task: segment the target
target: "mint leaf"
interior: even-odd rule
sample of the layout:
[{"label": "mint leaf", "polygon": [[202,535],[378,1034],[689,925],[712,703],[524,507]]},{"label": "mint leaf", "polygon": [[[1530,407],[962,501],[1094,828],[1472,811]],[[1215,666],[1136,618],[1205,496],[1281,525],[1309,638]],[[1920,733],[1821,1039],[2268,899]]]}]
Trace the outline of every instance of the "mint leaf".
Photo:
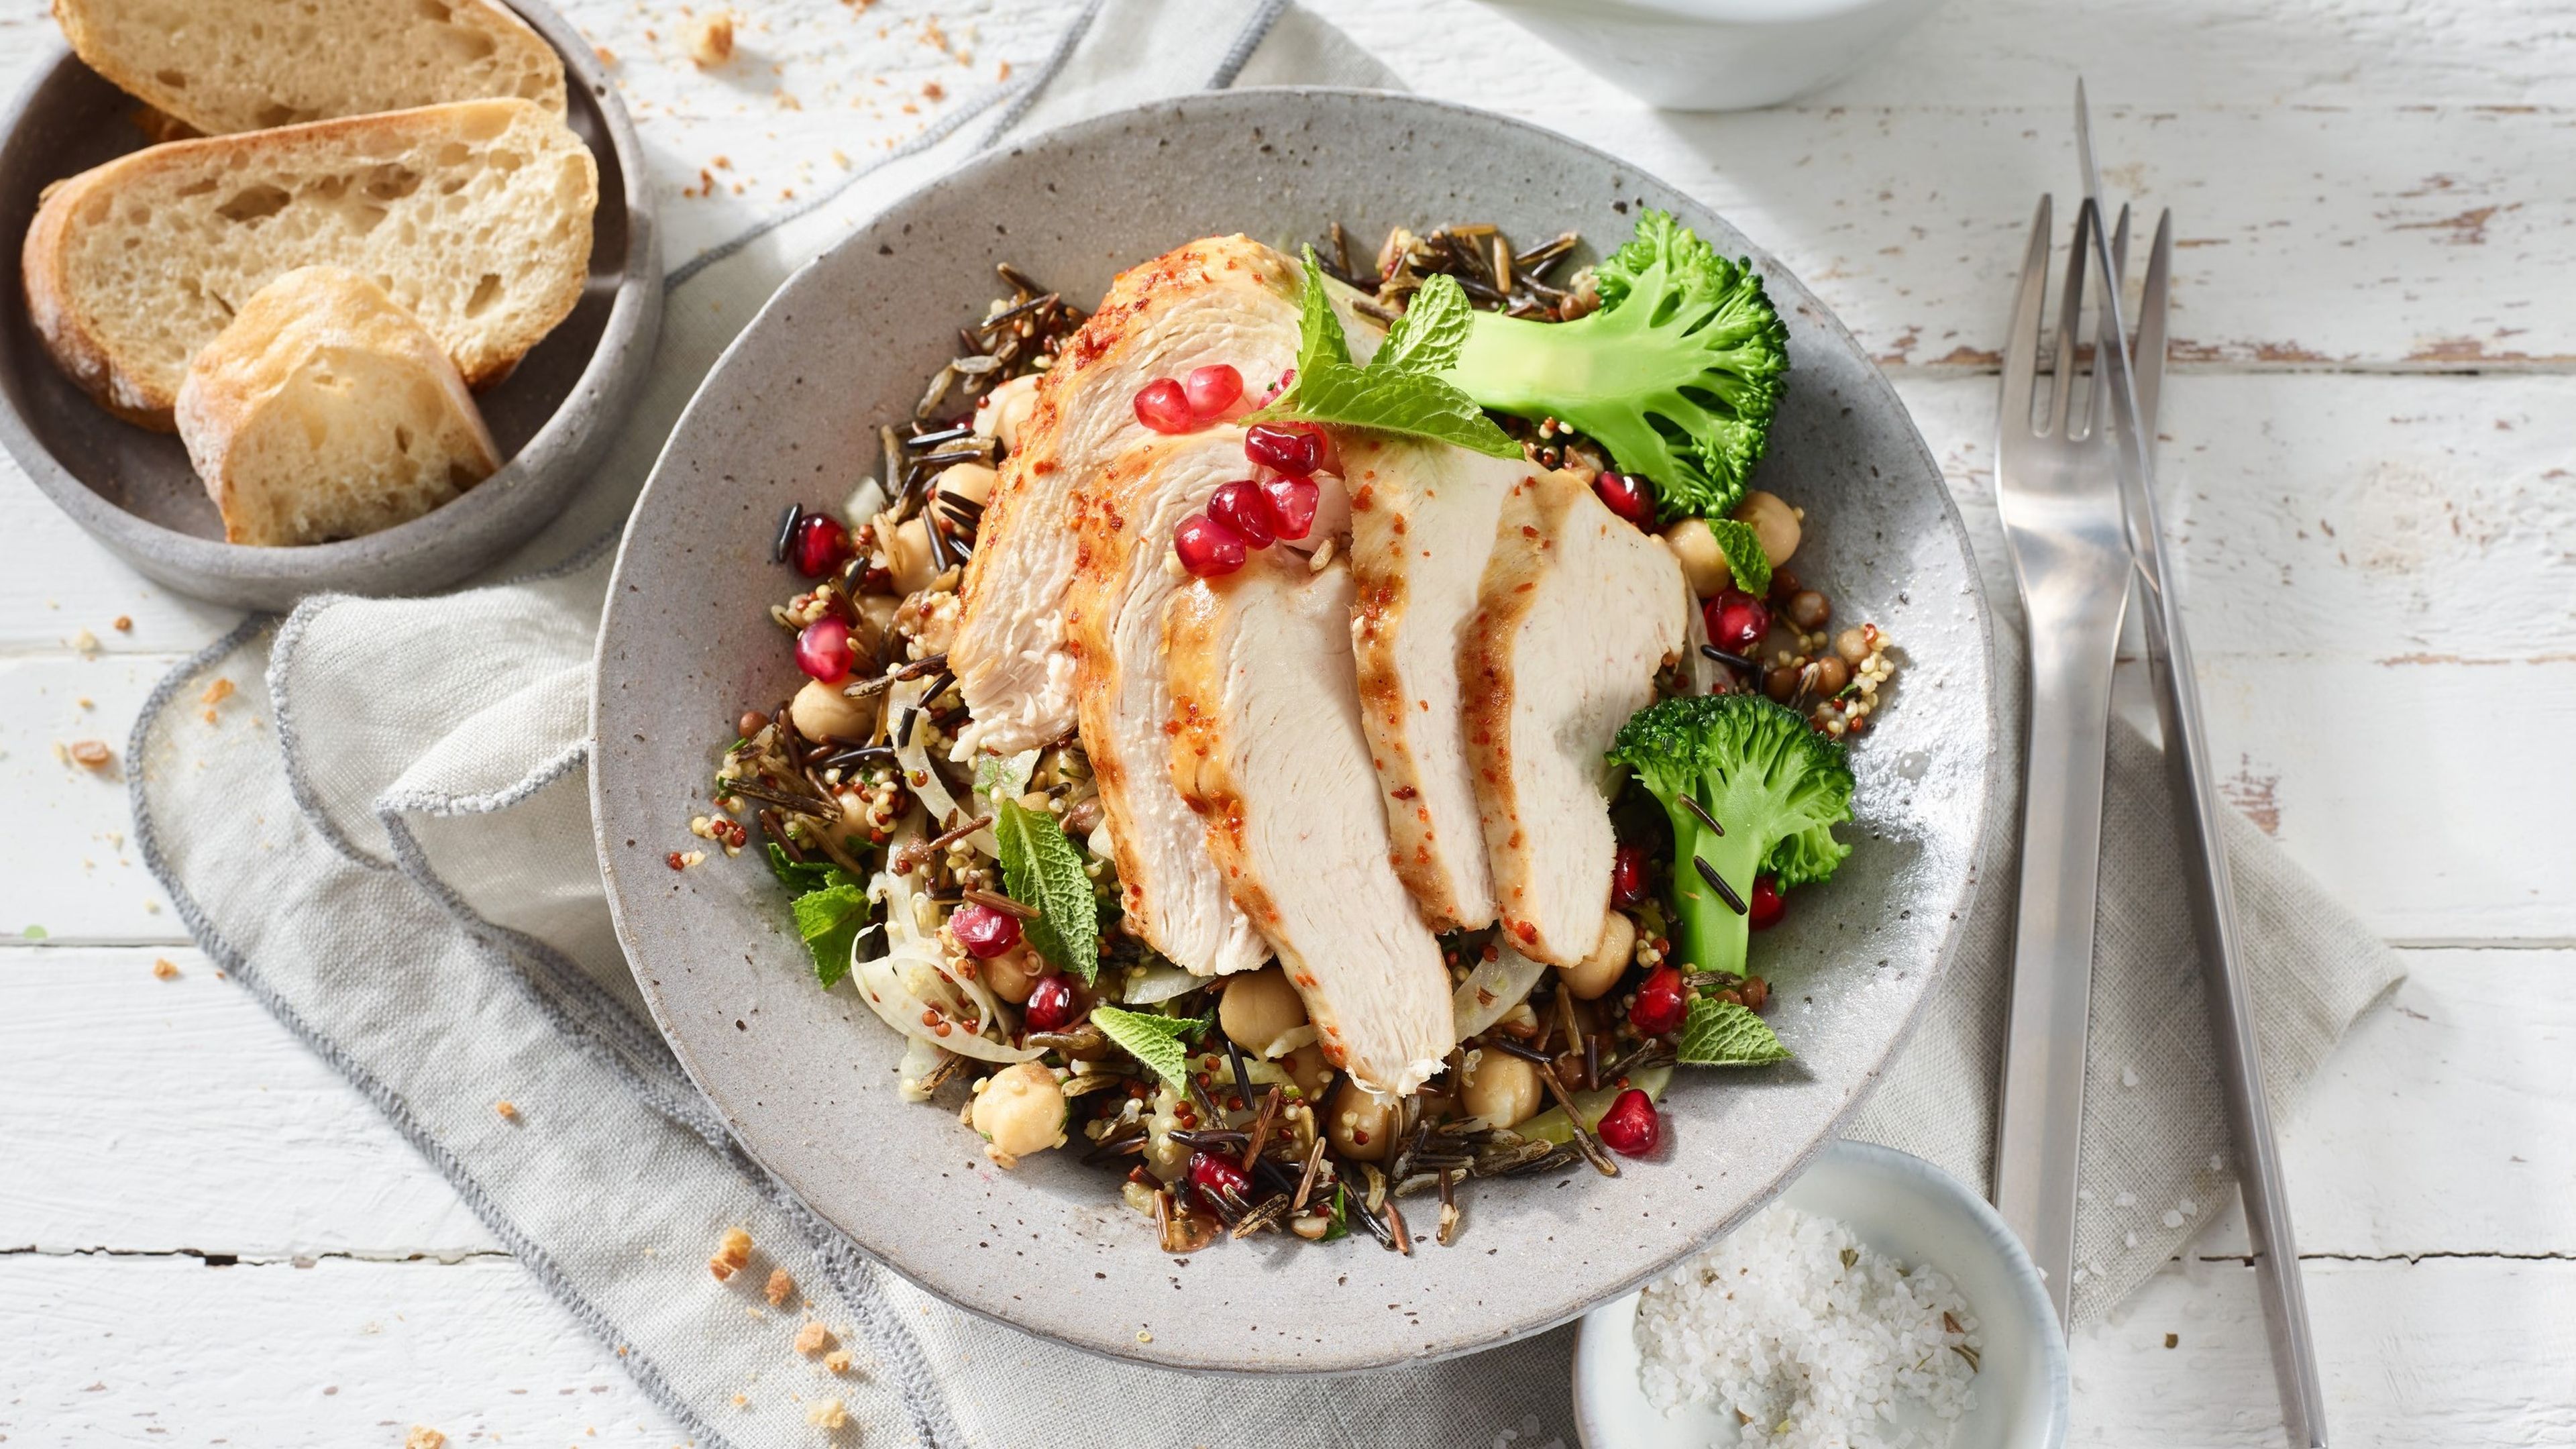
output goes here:
[{"label": "mint leaf", "polygon": [[1433,274],[1414,295],[1403,315],[1392,325],[1369,367],[1428,373],[1440,373],[1456,365],[1471,324],[1472,306],[1457,280],[1447,274]]},{"label": "mint leaf", "polygon": [[1727,561],[1735,587],[1759,599],[1767,594],[1772,574],[1772,569],[1755,530],[1748,524],[1729,518],[1714,517],[1705,519]]},{"label": "mint leaf", "polygon": [[813,957],[818,981],[828,989],[848,973],[857,936],[868,924],[870,906],[863,889],[846,880],[799,896],[792,905],[798,931]]},{"label": "mint leaf", "polygon": [[791,890],[802,892],[819,890],[836,885],[851,882],[848,873],[829,860],[798,862],[792,861],[776,840],[766,842],[767,860],[774,875]]},{"label": "mint leaf", "polygon": [[1099,967],[1098,906],[1092,883],[1083,866],[1081,850],[1070,841],[1055,818],[1007,798],[998,802],[993,826],[1008,894],[1013,900],[1040,911],[1039,918],[1024,923],[1026,936],[1042,955],[1091,984]]},{"label": "mint leaf", "polygon": [[997,793],[1013,799],[1026,791],[1041,751],[1034,748],[1016,755],[981,754],[975,760],[972,784],[974,794],[989,797]]},{"label": "mint leaf", "polygon": [[1304,283],[1301,295],[1301,321],[1299,362],[1301,379],[1307,366],[1323,363],[1351,364],[1351,358],[1345,332],[1331,305],[1323,274],[1312,245],[1302,248]]},{"label": "mint leaf", "polygon": [[1110,1041],[1153,1071],[1176,1090],[1187,1092],[1187,1051],[1182,1041],[1204,1030],[1208,1023],[1206,1018],[1183,1018],[1129,1011],[1106,1005],[1095,1005],[1089,1018]]},{"label": "mint leaf", "polygon": [[1680,1063],[1700,1065],[1761,1065],[1787,1060],[1793,1055],[1758,1015],[1742,1005],[1697,995],[1690,1002],[1677,1054]]},{"label": "mint leaf", "polygon": [[1426,437],[1497,457],[1520,459],[1522,447],[1498,427],[1471,398],[1444,380],[1424,373],[1327,363],[1301,367],[1292,402],[1284,400],[1247,417],[1248,422],[1290,417],[1314,422]]}]

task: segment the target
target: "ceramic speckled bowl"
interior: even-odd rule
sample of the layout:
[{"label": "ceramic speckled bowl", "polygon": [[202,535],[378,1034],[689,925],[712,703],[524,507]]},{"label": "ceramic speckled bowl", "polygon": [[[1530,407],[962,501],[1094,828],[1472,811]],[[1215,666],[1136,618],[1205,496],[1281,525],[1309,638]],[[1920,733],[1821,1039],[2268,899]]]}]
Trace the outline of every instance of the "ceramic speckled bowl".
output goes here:
[{"label": "ceramic speckled bowl", "polygon": [[282,610],[307,593],[335,591],[390,595],[430,593],[508,555],[562,510],[597,464],[649,372],[661,312],[661,271],[647,171],[637,138],[592,46],[542,3],[508,0],[565,59],[570,125],[592,150],[600,174],[588,284],[571,314],[478,402],[507,462],[463,497],[419,519],[362,538],[292,549],[226,544],[218,516],[176,435],[130,425],[99,408],[55,366],[29,323],[19,246],[44,187],[145,145],[131,118],[138,103],[80,63],[58,40],[38,62],[9,110],[0,147],[0,442],[42,490],[84,529],[141,572],[191,596],[241,607]]},{"label": "ceramic speckled bowl", "polygon": [[986,157],[899,203],[787,283],[713,371],[679,425],[627,530],[598,653],[593,788],[599,847],[622,942],[668,1039],[751,1153],[883,1263],[960,1306],[1079,1347],[1178,1367],[1221,1370],[1347,1370],[1486,1347],[1543,1329],[1617,1295],[1739,1220],[1790,1178],[1867,1090],[1941,971],[1976,872],[1997,733],[1988,624],[1962,524],[1905,410],[1857,345],[1793,277],[1761,261],[1791,331],[1795,371],[1758,481],[1809,510],[1797,572],[1832,594],[1843,617],[1882,622],[1910,660],[1896,705],[1854,758],[1860,786],[1853,858],[1759,947],[1793,1063],[1762,1071],[1685,1073],[1676,1084],[1666,1149],[1611,1182],[1590,1173],[1474,1185],[1458,1245],[1396,1256],[1362,1236],[1321,1249],[1274,1234],[1174,1260],[1118,1198],[1115,1176],[1056,1151],[999,1171],[948,1109],[902,1104],[894,1071],[902,1046],[848,986],[818,990],[779,889],[753,855],[670,871],[738,711],[783,699],[799,678],[767,607],[794,587],[767,555],[788,502],[837,500],[876,464],[876,422],[904,415],[1007,260],[1072,298],[1097,298],[1116,271],[1194,237],[1237,230],[1288,247],[1337,221],[1370,240],[1390,227],[1485,219],[1524,239],[1575,227],[1596,241],[1624,239],[1640,206],[1668,207],[1731,253],[1755,248],[1706,209],[1619,161],[1540,130],[1462,108],[1380,93],[1284,90],[1218,94],[1109,115]]}]

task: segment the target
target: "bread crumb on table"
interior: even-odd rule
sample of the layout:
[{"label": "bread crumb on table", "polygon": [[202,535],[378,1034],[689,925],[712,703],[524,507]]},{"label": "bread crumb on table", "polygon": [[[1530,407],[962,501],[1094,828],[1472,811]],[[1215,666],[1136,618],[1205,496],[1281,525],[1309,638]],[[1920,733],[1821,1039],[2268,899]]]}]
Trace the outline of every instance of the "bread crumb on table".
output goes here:
[{"label": "bread crumb on table", "polygon": [[506,1121],[517,1123],[521,1117],[520,1111],[512,1101],[504,1099],[495,1103],[495,1112]]},{"label": "bread crumb on table", "polygon": [[72,743],[63,751],[70,762],[82,768],[102,773],[113,766],[115,757],[110,747],[101,740],[85,740]]},{"label": "bread crumb on table", "polygon": [[853,1362],[848,1351],[843,1349],[836,1349],[824,1356],[823,1365],[830,1373],[843,1374],[848,1372]]},{"label": "bread crumb on table", "polygon": [[403,1449],[443,1449],[447,1442],[446,1437],[441,1431],[425,1426],[413,1425],[405,1437]]},{"label": "bread crumb on table", "polygon": [[712,1274],[718,1282],[727,1281],[733,1274],[747,1265],[754,1244],[748,1232],[738,1227],[727,1230],[721,1238],[717,1250],[707,1263]]},{"label": "bread crumb on table", "polygon": [[179,979],[181,972],[175,963],[166,958],[157,958],[152,965],[152,974],[158,979],[165,981]]},{"label": "bread crumb on table", "polygon": [[782,1304],[795,1293],[795,1284],[791,1275],[784,1268],[774,1268],[765,1285],[764,1292],[768,1302],[774,1306]]},{"label": "bread crumb on table", "polygon": [[833,1335],[822,1323],[808,1320],[800,1328],[793,1343],[794,1351],[801,1355],[812,1356],[832,1346],[834,1342]]},{"label": "bread crumb on table", "polygon": [[834,1398],[817,1401],[807,1407],[806,1416],[809,1425],[830,1430],[840,1429],[847,1424],[848,1419],[842,1400]]},{"label": "bread crumb on table", "polygon": [[719,12],[700,19],[693,32],[690,43],[690,53],[693,63],[701,68],[711,68],[725,64],[732,58],[734,51],[734,17],[728,12]]}]

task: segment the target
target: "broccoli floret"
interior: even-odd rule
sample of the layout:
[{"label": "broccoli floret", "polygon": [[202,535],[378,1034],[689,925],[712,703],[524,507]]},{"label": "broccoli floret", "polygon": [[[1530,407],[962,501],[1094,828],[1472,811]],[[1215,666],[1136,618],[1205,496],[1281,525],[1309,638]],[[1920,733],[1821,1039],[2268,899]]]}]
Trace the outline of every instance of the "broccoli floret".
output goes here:
[{"label": "broccoli floret", "polygon": [[1778,885],[1782,888],[1821,882],[1830,877],[1852,847],[1835,839],[1828,825],[1819,823],[1782,840],[1766,860],[1763,871],[1774,876]]},{"label": "broccoli floret", "polygon": [[[1843,746],[1816,733],[1799,714],[1756,694],[1669,697],[1640,711],[1620,729],[1608,759],[1627,768],[1664,807],[1676,843],[1671,885],[1680,955],[1694,969],[1744,974],[1749,940],[1748,919],[1724,901],[1692,862],[1706,860],[1741,901],[1749,901],[1756,874],[1793,860],[1802,880],[1820,880],[1849,852],[1831,837],[1829,825],[1849,818],[1853,778]],[[1702,811],[1723,829],[1710,830]]]},{"label": "broccoli floret", "polygon": [[1448,380],[1485,408],[1532,418],[1557,417],[1603,444],[1618,468],[1650,479],[1665,517],[1722,517],[1742,500],[1788,369],[1787,333],[1749,262],[1727,260],[1666,212],[1644,211],[1633,238],[1595,268],[1601,309],[1572,322],[1548,323],[1478,311]]}]

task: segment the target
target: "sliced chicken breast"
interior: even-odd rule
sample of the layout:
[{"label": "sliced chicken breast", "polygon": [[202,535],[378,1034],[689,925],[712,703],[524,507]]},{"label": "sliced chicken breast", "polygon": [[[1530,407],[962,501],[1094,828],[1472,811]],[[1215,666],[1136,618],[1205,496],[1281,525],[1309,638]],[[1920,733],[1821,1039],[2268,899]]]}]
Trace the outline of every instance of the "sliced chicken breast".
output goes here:
[{"label": "sliced chicken breast", "polygon": [[1308,1008],[1326,1058],[1372,1092],[1407,1092],[1432,1077],[1456,1042],[1450,987],[1436,941],[1390,865],[1388,832],[1355,691],[1349,624],[1353,587],[1345,563],[1312,571],[1304,555],[1276,547],[1261,551],[1230,577],[1192,582],[1173,596],[1165,619],[1176,727],[1170,755],[1173,783],[1205,823],[1205,837],[1235,900],[1267,936]]},{"label": "sliced chicken breast", "polygon": [[1596,947],[1607,921],[1614,842],[1605,756],[1620,725],[1654,698],[1654,675],[1683,650],[1692,599],[1677,560],[1661,542],[1612,514],[1578,475],[1549,471],[1515,485],[1504,503],[1494,552],[1482,578],[1479,610],[1461,664],[1466,683],[1465,732],[1501,920],[1514,945],[1531,958],[1562,966],[1578,963]]},{"label": "sliced chicken breast", "polygon": [[1163,643],[1164,606],[1188,576],[1168,567],[1172,529],[1222,484],[1245,476],[1244,429],[1224,425],[1205,432],[1138,443],[1092,477],[1075,496],[1077,569],[1065,606],[1080,727],[1105,810],[1129,928],[1175,962],[1203,976],[1257,968],[1269,959],[1271,946],[1229,896],[1223,872],[1209,853],[1205,829],[1172,783],[1167,725],[1173,714]]},{"label": "sliced chicken breast", "polygon": [[[1301,269],[1293,259],[1241,235],[1195,241],[1118,276],[1102,303],[1038,385],[1035,402],[985,506],[963,587],[963,614],[948,660],[974,718],[962,743],[1010,754],[1058,738],[1075,725],[1074,674],[1061,614],[1076,566],[1069,500],[1087,478],[1126,448],[1153,435],[1136,419],[1133,397],[1146,383],[1222,362],[1238,369],[1248,393],[1258,397],[1293,363],[1299,342]],[[1355,357],[1371,354],[1382,334],[1351,310],[1346,289],[1334,295]]]},{"label": "sliced chicken breast", "polygon": [[1358,596],[1351,623],[1361,710],[1386,808],[1396,871],[1436,930],[1490,925],[1497,914],[1477,799],[1462,733],[1459,654],[1480,603],[1480,588],[1505,500],[1514,486],[1539,471],[1525,461],[1500,459],[1445,444],[1376,433],[1345,438],[1342,451],[1350,500],[1350,564]]}]

